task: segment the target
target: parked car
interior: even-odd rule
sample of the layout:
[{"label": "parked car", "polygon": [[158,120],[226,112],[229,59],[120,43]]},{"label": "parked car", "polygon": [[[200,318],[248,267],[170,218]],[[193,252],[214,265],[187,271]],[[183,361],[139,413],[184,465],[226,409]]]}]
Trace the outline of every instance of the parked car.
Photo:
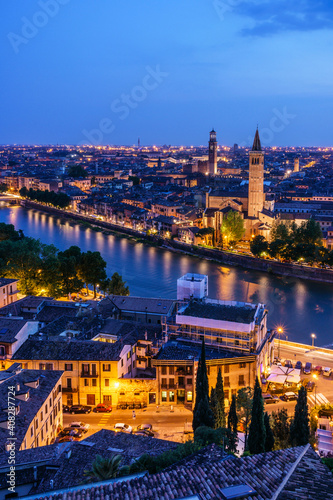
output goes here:
[{"label": "parked car", "polygon": [[288,368],[293,368],[292,361],[290,360],[285,360],[284,366]]},{"label": "parked car", "polygon": [[298,397],[296,393],[292,392],[286,392],[285,394],[281,396],[281,400],[288,402],[288,401],[292,401],[297,400]]},{"label": "parked car", "polygon": [[75,429],[70,427],[66,427],[59,433],[58,437],[72,436],[74,438],[78,439],[82,437],[83,435],[83,431],[79,429]]},{"label": "parked car", "polygon": [[72,429],[77,429],[81,431],[86,433],[89,430],[90,424],[85,424],[84,422],[74,421],[73,423],[72,421],[69,427]]},{"label": "parked car", "polygon": [[70,411],[70,407],[66,405],[62,405],[62,409],[63,413],[69,413]]},{"label": "parked car", "polygon": [[152,424],[146,423],[142,423],[144,424],[139,424],[136,429],[137,430],[148,430],[152,431]]},{"label": "parked car", "polygon": [[114,427],[115,431],[118,432],[132,433],[132,427],[127,424],[123,423],[116,423]]},{"label": "parked car", "polygon": [[266,404],[275,404],[279,402],[279,398],[277,396],[269,394],[270,393],[264,393],[266,394],[262,394],[263,399]]},{"label": "parked car", "polygon": [[55,439],[55,443],[62,443],[67,442],[78,441],[78,439],[70,435],[66,435],[64,436],[59,436]]},{"label": "parked car", "polygon": [[150,437],[154,437],[154,432],[150,431],[152,430],[147,429],[143,429],[141,430],[136,430],[133,432],[137,435],[147,436]]},{"label": "parked car", "polygon": [[325,367],[323,370],[323,375],[327,377],[329,377],[331,375],[332,371],[332,369],[328,367]]},{"label": "parked car", "polygon": [[302,363],[301,361],[297,361],[295,365],[295,369],[300,369],[301,371],[302,367]]},{"label": "parked car", "polygon": [[112,406],[106,404],[100,403],[93,409],[93,412],[112,412]]},{"label": "parked car", "polygon": [[90,406],[82,405],[72,405],[70,409],[70,413],[74,414],[77,413],[84,413],[86,414],[91,412],[91,408]]},{"label": "parked car", "polygon": [[318,375],[320,375],[322,372],[322,366],[318,365],[314,368],[314,373]]},{"label": "parked car", "polygon": [[315,383],[312,381],[308,381],[305,387],[306,387],[306,388],[308,392],[312,392],[315,386]]},{"label": "parked car", "polygon": [[304,367],[303,372],[304,370],[304,374],[311,374],[312,368],[312,363],[308,362],[307,362]]}]

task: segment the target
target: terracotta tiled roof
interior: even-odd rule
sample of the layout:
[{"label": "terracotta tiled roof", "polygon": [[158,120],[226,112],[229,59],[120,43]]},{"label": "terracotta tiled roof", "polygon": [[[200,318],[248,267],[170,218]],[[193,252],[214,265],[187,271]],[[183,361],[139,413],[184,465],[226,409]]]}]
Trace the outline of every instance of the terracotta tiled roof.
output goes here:
[{"label": "terracotta tiled roof", "polygon": [[54,492],[48,496],[44,494],[41,498],[46,500],[161,500],[182,499],[187,497],[196,496],[202,500],[221,500],[222,496],[221,489],[236,485],[245,484],[251,487],[256,491],[255,495],[243,497],[243,500],[333,500],[333,477],[326,466],[321,463],[320,459],[309,446],[294,448],[242,458],[224,459],[216,458],[214,444],[206,452],[206,458],[200,465],[190,462],[185,465],[179,464],[170,470],[165,470],[156,474],[117,482],[111,482],[60,493]]}]

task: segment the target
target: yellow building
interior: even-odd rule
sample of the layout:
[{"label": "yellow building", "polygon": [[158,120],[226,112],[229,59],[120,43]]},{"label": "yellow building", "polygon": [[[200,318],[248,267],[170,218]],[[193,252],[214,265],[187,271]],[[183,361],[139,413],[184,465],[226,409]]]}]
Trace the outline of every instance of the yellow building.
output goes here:
[{"label": "yellow building", "polygon": [[[194,407],[195,399],[195,384],[199,358],[201,351],[201,344],[191,344],[183,341],[171,341],[166,344],[153,361],[153,363],[156,368],[156,376],[158,389],[157,400],[157,404],[180,404]],[[227,406],[232,397],[241,388],[248,386],[254,387],[256,372],[256,355],[237,353],[220,349],[213,349],[206,345],[206,361],[209,384],[209,392],[216,384],[218,370],[221,369],[224,385],[225,402]]]},{"label": "yellow building", "polygon": [[[64,371],[63,380],[63,404],[69,405],[80,404],[94,406],[100,403],[106,403],[115,407],[120,404],[125,405],[135,404],[144,406],[156,398],[156,387],[155,380],[133,379],[122,378],[122,368],[125,363],[122,351],[128,353],[128,346],[124,346],[121,342],[112,343],[93,341],[60,341],[29,339],[25,343],[14,356],[15,361],[21,362],[24,368],[42,370],[60,370]],[[131,356],[131,349],[128,354]]]}]

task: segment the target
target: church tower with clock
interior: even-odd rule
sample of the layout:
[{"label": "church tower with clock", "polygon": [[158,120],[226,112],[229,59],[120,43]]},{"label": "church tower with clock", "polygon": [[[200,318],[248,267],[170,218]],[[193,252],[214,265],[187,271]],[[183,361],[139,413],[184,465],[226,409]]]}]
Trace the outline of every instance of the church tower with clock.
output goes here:
[{"label": "church tower with clock", "polygon": [[209,175],[217,175],[217,148],[216,133],[214,129],[210,132],[209,148],[208,161],[208,171]]}]

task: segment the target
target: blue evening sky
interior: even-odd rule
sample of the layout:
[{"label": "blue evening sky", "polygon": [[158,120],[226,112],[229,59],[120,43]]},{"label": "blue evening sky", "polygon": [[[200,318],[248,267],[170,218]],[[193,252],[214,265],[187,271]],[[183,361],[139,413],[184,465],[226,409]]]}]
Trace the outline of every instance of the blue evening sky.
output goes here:
[{"label": "blue evening sky", "polygon": [[207,144],[209,130],[214,126],[221,144],[248,144],[258,122],[265,145],[333,146],[332,126],[333,108],[333,1],[324,0],[107,0],[3,0],[0,22],[1,52],[0,143],[76,144],[80,143],[135,144],[139,135],[143,144]]}]

